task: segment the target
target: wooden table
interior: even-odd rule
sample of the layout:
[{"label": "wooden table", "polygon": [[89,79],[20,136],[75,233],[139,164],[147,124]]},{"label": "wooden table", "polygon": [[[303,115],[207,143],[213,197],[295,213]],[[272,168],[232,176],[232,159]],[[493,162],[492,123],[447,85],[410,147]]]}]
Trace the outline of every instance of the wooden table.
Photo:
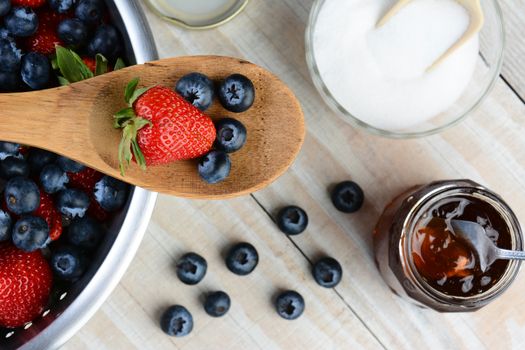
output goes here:
[{"label": "wooden table", "polygon": [[[523,65],[525,54],[525,0],[500,0],[507,21],[508,42],[504,70],[491,95],[468,120],[440,135],[414,140],[399,141],[372,136],[349,125],[326,106],[311,83],[304,57],[304,30],[313,0],[252,0],[245,12],[232,22],[215,30],[191,32],[172,26],[146,11],[162,57],[190,54],[217,54],[243,57],[269,69],[281,77],[296,93],[304,107],[308,128],[306,142],[300,156],[289,172],[268,188],[249,196],[221,202],[192,201],[164,196],[160,197],[146,236],[134,261],[116,290],[94,317],[64,348],[69,349],[274,349],[381,349],[484,349],[518,349],[525,347],[525,277],[522,273],[505,295],[479,312],[468,314],[443,314],[417,308],[392,294],[379,275],[373,261],[371,232],[385,204],[408,186],[439,179],[468,178],[478,181],[502,195],[516,211],[521,221],[525,223],[525,69]],[[221,254],[235,241],[249,241],[258,248],[261,263],[249,277],[236,277],[225,268]],[[366,203],[360,212],[350,215],[337,212],[330,202],[327,189],[331,184],[347,179],[359,182],[366,194]],[[194,315],[195,327],[190,337],[171,338],[163,334],[158,326],[159,316],[166,307],[175,303],[185,305]],[[209,270],[204,282],[194,287],[183,285],[174,273],[174,261],[188,250],[198,252],[208,260]],[[297,204],[309,212],[310,224],[305,234],[290,238],[279,232],[273,221],[276,210],[285,204]],[[344,266],[344,279],[336,289],[323,289],[313,281],[310,271],[311,261],[324,254],[336,257]],[[305,296],[306,312],[299,320],[291,322],[279,318],[272,305],[272,297],[281,289],[295,289]],[[232,310],[222,320],[206,316],[199,299],[208,290],[226,290],[233,299]]]}]

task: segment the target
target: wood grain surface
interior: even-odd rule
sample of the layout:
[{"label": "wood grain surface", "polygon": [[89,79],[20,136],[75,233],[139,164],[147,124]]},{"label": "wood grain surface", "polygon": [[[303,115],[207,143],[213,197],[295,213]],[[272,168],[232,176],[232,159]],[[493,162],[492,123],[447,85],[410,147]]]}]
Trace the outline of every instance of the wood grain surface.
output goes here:
[{"label": "wood grain surface", "polygon": [[[288,172],[271,186],[250,196],[219,202],[193,201],[161,195],[142,246],[123,280],[98,313],[64,348],[70,349],[367,349],[521,349],[525,347],[525,276],[521,273],[512,286],[502,297],[478,312],[461,314],[443,314],[418,308],[392,294],[379,276],[373,261],[371,232],[383,208],[394,196],[410,186],[440,179],[469,178],[483,184],[502,195],[513,208],[521,221],[525,222],[525,72],[523,65],[525,21],[523,0],[500,0],[505,13],[508,42],[504,71],[494,90],[480,108],[461,124],[439,135],[415,140],[391,140],[370,135],[349,125],[324,104],[310,81],[304,57],[304,31],[313,0],[252,0],[245,11],[232,22],[213,30],[190,33],[164,22],[147,12],[161,57],[195,54],[217,54],[243,57],[272,71],[287,83],[299,98],[305,112],[307,127],[306,141],[298,159]],[[241,240],[255,244],[261,256],[261,264],[252,275],[242,278],[234,276],[225,269],[221,255],[227,245]],[[172,302],[186,305],[195,317],[195,329],[189,337],[177,339],[165,336],[157,325],[161,310]],[[356,214],[342,214],[333,209],[327,190],[332,184],[351,178],[363,187],[366,197],[364,208]],[[208,259],[209,272],[202,284],[191,288],[176,279],[173,267],[176,258],[188,251],[198,252]],[[274,213],[285,204],[299,204],[309,213],[310,225],[304,234],[290,239],[279,232],[273,222]],[[337,258],[344,267],[343,282],[333,290],[317,287],[310,274],[310,262],[325,254]],[[271,303],[272,295],[284,288],[297,289],[306,299],[306,312],[298,321],[288,322],[277,317]],[[222,288],[232,296],[232,310],[223,320],[206,317],[199,300],[203,292]]]}]

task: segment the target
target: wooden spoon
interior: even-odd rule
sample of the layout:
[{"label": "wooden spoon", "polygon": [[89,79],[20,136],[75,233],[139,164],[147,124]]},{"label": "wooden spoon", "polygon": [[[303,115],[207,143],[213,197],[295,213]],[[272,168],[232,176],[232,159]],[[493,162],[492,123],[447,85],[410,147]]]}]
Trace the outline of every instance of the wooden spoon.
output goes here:
[{"label": "wooden spoon", "polygon": [[[0,94],[0,140],[9,141],[42,148],[63,155],[125,182],[154,191],[188,198],[209,199],[221,199],[251,193],[268,185],[287,170],[299,152],[305,137],[305,128],[303,112],[297,99],[287,86],[274,75],[259,66],[240,59],[216,56],[190,56],[166,59],[130,67],[67,86],[34,92]],[[144,172],[134,162],[123,177],[120,173],[118,163],[118,146],[122,131],[112,128],[113,114],[126,106],[123,98],[124,88],[131,79],[140,76],[142,86],[160,84],[173,87],[179,78],[191,72],[201,72],[218,82],[232,73],[240,73],[250,78],[255,85],[256,95],[254,105],[244,113],[236,114],[226,111],[217,100],[205,113],[216,120],[228,116],[238,119],[246,126],[248,133],[246,145],[238,152],[231,154],[232,168],[230,176],[224,182],[213,185],[208,184],[199,177],[197,170],[197,160],[176,162],[162,166],[149,167]]]},{"label": "wooden spoon", "polygon": [[[481,6],[480,0],[455,0],[468,11],[470,15],[470,24],[460,39],[459,39],[426,69],[430,71],[436,67],[449,57],[454,52],[466,43],[483,28],[484,20],[484,15]],[[405,6],[414,0],[398,0],[377,23],[376,27],[379,28],[385,24]]]}]

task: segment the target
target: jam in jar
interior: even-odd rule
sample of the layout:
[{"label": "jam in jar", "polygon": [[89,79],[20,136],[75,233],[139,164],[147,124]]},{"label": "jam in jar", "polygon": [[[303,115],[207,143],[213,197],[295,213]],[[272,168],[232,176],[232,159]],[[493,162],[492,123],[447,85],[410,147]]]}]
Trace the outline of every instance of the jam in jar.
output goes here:
[{"label": "jam in jar", "polygon": [[395,293],[408,298],[420,305],[430,307],[440,311],[473,311],[485,305],[498,296],[507,288],[516,276],[520,263],[517,261],[497,260],[482,271],[473,248],[455,236],[450,224],[451,220],[460,220],[473,222],[481,225],[488,236],[499,248],[518,250],[522,250],[522,236],[518,220],[505,202],[494,193],[469,180],[435,182],[427,186],[418,186],[397,197],[385,210],[379,221],[374,234],[374,246],[378,268],[389,285]]}]

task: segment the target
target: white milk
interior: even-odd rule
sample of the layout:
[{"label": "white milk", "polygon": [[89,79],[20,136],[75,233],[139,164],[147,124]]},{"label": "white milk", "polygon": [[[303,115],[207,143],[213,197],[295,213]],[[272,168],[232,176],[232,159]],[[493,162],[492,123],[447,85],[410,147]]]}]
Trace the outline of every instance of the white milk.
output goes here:
[{"label": "white milk", "polygon": [[205,22],[211,19],[219,17],[228,12],[238,1],[236,0],[149,0],[156,8],[166,16],[179,19],[189,23],[198,22]]},{"label": "white milk", "polygon": [[425,70],[464,33],[470,21],[468,12],[454,0],[415,0],[405,7],[381,28],[376,29],[377,20],[393,5],[393,0],[327,0],[321,10],[314,30],[313,47],[320,74],[330,92],[339,103],[354,116],[368,124],[377,128],[394,131],[413,127],[445,111],[458,100],[471,80],[478,57],[479,39],[477,35],[430,73]]}]

